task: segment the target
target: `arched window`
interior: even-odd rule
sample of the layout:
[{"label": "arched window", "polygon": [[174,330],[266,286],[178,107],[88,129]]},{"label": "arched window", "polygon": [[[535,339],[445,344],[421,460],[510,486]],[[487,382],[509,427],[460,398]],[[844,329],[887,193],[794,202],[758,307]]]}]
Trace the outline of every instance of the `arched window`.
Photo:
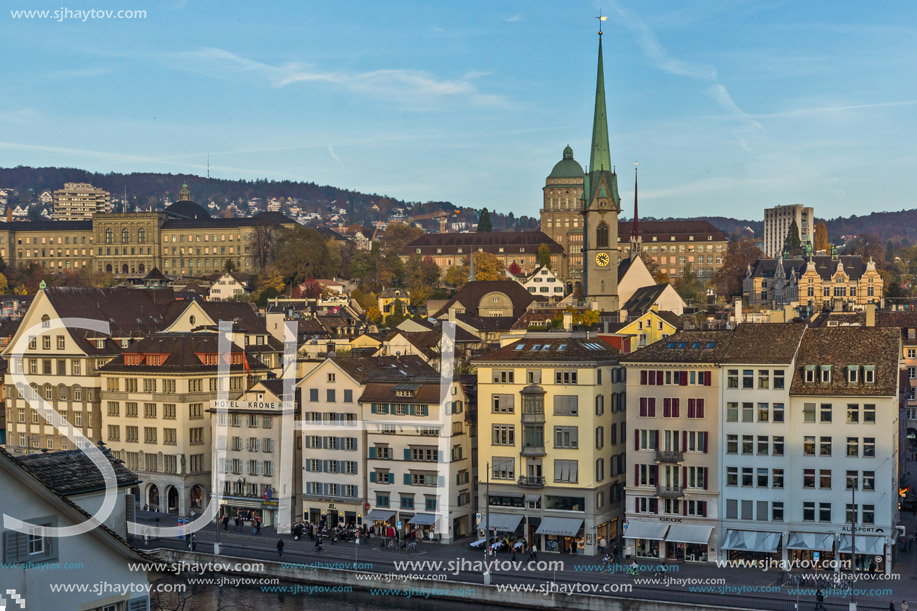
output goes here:
[{"label": "arched window", "polygon": [[113,243],[113,232],[111,228],[107,228],[105,231],[105,244],[109,244]]},{"label": "arched window", "polygon": [[598,226],[596,230],[596,248],[607,248],[609,240],[609,227],[603,220]]},{"label": "arched window", "polygon": [[128,243],[130,239],[130,233],[128,229],[124,228],[122,231],[122,243]]},{"label": "arched window", "polygon": [[49,316],[46,314],[41,317],[42,327],[43,328],[50,328],[50,320]]},{"label": "arched window", "polygon": [[145,243],[145,228],[142,227],[138,229],[138,243]]}]

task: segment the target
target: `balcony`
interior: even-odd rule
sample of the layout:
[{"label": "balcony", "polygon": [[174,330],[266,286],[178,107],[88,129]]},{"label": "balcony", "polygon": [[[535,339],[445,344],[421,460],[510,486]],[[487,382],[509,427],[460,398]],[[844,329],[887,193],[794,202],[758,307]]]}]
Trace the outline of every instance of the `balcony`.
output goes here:
[{"label": "balcony", "polygon": [[537,457],[546,455],[545,448],[542,444],[538,446],[525,446],[521,451],[521,456],[528,456]]},{"label": "balcony", "polygon": [[657,450],[655,453],[655,461],[661,463],[681,463],[684,459],[684,452],[679,450]]},{"label": "balcony", "polygon": [[544,487],[545,483],[545,478],[542,476],[520,476],[518,480],[518,486],[528,488],[539,488]]},{"label": "balcony", "polygon": [[671,485],[667,486],[663,485],[656,485],[656,496],[663,498],[679,498],[684,496],[684,488],[677,485]]},{"label": "balcony", "polygon": [[545,424],[545,415],[543,411],[537,412],[527,412],[523,411],[521,415],[521,422],[524,424]]}]

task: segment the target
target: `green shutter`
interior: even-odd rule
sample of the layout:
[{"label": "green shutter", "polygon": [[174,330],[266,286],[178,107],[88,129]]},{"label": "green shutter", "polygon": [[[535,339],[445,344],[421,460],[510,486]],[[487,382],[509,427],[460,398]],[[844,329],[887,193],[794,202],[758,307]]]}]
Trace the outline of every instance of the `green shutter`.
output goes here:
[{"label": "green shutter", "polygon": [[405,448],[403,451],[403,457],[405,461],[410,461],[411,459],[411,452],[409,448]]},{"label": "green shutter", "polygon": [[442,451],[437,450],[437,462],[443,462],[443,455]]},{"label": "green shutter", "polygon": [[403,476],[403,481],[404,485],[411,485],[411,477],[410,473],[405,473]]},{"label": "green shutter", "polygon": [[369,458],[371,459],[375,459],[377,454],[376,447],[374,446],[369,448]]},{"label": "green shutter", "polygon": [[375,483],[376,483],[377,479],[377,475],[375,471],[374,471],[370,473],[370,482]]}]

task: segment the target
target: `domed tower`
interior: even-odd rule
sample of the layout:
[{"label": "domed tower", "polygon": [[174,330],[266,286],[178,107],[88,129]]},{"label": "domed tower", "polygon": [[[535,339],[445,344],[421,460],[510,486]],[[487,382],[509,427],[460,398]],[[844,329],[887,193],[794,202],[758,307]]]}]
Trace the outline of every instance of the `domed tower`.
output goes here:
[{"label": "domed tower", "polygon": [[563,247],[567,256],[561,270],[556,270],[564,281],[571,284],[579,281],[582,274],[582,219],[580,198],[583,190],[584,170],[574,159],[572,149],[569,145],[564,148],[562,159],[556,164],[547,178],[543,191],[544,195],[543,207],[540,213],[540,226],[542,231]]}]

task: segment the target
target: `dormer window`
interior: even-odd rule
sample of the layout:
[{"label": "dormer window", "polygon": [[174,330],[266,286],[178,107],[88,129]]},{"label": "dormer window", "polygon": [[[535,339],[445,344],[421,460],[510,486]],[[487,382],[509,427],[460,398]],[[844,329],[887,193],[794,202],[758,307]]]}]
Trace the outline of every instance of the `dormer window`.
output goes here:
[{"label": "dormer window", "polygon": [[849,365],[847,371],[847,378],[848,384],[857,384],[858,380],[859,366],[855,365]]},{"label": "dormer window", "polygon": [[875,384],[875,365],[865,365],[864,368],[864,383],[869,384]]},{"label": "dormer window", "polygon": [[816,378],[815,377],[815,365],[806,365],[805,368],[805,383],[814,383]]},{"label": "dormer window", "polygon": [[103,349],[104,347],[105,340],[103,339],[98,339],[95,341],[95,345],[96,349]]},{"label": "dormer window", "polygon": [[122,339],[121,342],[121,348],[127,348],[129,345],[129,339]]},{"label": "dormer window", "polygon": [[830,384],[832,377],[832,365],[821,365],[821,382],[824,384]]}]

